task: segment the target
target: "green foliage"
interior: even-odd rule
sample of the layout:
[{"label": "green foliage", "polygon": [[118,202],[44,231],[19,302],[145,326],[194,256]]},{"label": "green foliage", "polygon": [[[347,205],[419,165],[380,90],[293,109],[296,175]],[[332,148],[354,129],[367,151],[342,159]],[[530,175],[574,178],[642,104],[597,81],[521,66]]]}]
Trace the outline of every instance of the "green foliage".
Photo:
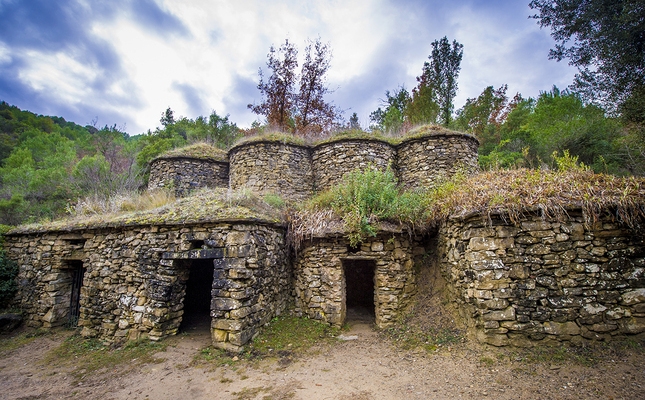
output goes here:
[{"label": "green foliage", "polygon": [[460,70],[460,66],[463,54],[463,45],[454,40],[450,43],[446,36],[441,39],[433,41],[431,55],[429,56],[430,62],[424,63],[423,74],[419,82],[432,88],[436,96],[436,102],[439,108],[439,119],[444,126],[450,126],[452,119],[452,115],[454,108],[453,100],[456,95],[458,85],[457,80]]},{"label": "green foliage", "polygon": [[289,316],[281,316],[273,319],[252,342],[252,347],[250,351],[266,355],[275,355],[280,351],[301,352],[305,351],[318,342],[335,337],[339,332],[338,328],[335,328],[326,323],[312,319]]},{"label": "green foliage", "polygon": [[[560,61],[568,58],[570,64],[577,67],[579,72],[576,76],[573,87],[579,92],[584,93],[586,99],[598,99],[610,110],[620,109],[630,103],[642,103],[645,98],[645,49],[643,35],[645,31],[645,9],[641,1],[627,0],[564,0],[555,2],[550,0],[534,0],[528,5],[539,12],[532,17],[537,19],[541,27],[550,27],[552,31],[551,35],[558,43],[550,52],[548,57]],[[628,112],[628,121],[635,122],[641,118]],[[638,114],[642,115],[642,108]]]},{"label": "green foliage", "polygon": [[502,119],[497,121],[489,120],[483,123],[478,123],[482,118],[466,117],[477,113],[480,103],[492,105],[495,103],[482,100],[486,98],[495,99],[485,94],[492,88],[488,87],[476,101],[470,102],[461,110],[457,122],[463,124],[468,121],[469,130],[477,134],[482,143],[480,150],[480,165],[485,168],[498,167],[530,166],[539,167],[548,162],[554,152],[563,153],[566,149],[571,156],[578,157],[579,161],[589,166],[596,172],[625,173],[626,158],[620,156],[621,130],[617,120],[605,116],[605,111],[595,105],[585,104],[578,95],[567,91],[560,91],[556,86],[550,91],[541,93],[537,100],[518,97],[511,103],[502,107],[499,113],[489,114],[487,110],[482,115],[507,115]]},{"label": "green foliage", "polygon": [[382,101],[384,109],[379,108],[370,114],[370,119],[374,125],[370,126],[372,130],[379,130],[387,133],[394,134],[398,133],[404,128],[406,108],[410,102],[410,96],[408,92],[404,87],[400,87],[394,94],[390,94],[390,90],[385,92],[386,100]]},{"label": "green foliage", "polygon": [[280,196],[276,194],[265,194],[263,198],[264,202],[265,202],[270,206],[277,209],[282,209],[286,207],[286,203],[284,199]]},{"label": "green foliage", "polygon": [[376,235],[379,221],[390,221],[402,223],[410,223],[416,220],[421,212],[420,194],[411,192],[400,192],[394,173],[389,166],[384,172],[373,167],[369,167],[363,170],[356,170],[346,175],[343,179],[343,183],[335,187],[328,192],[320,194],[311,200],[310,205],[314,209],[319,208],[330,207],[336,215],[340,216],[346,224],[350,245],[355,246],[365,238]]}]

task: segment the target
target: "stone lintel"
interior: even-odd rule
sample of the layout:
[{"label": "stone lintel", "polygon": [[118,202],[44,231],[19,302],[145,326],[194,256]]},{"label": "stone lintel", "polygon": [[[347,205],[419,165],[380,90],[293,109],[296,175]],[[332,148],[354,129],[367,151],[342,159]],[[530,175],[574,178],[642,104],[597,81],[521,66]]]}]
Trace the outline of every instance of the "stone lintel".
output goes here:
[{"label": "stone lintel", "polygon": [[179,259],[183,260],[188,259],[219,259],[224,257],[224,252],[222,248],[216,248],[212,249],[198,249],[190,250],[182,252],[165,252],[161,255],[163,259]]}]

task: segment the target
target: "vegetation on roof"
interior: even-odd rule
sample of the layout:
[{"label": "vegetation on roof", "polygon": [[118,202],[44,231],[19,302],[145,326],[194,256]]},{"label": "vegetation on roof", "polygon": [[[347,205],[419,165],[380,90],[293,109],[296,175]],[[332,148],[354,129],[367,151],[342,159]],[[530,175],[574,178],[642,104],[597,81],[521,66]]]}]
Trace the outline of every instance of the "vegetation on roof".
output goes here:
[{"label": "vegetation on roof", "polygon": [[263,133],[256,135],[244,137],[236,142],[231,148],[232,149],[240,146],[244,144],[252,143],[257,142],[276,142],[286,144],[291,144],[296,145],[303,146],[307,144],[303,137],[293,135],[293,134],[276,131],[271,131],[273,132]]},{"label": "vegetation on roof", "polygon": [[188,146],[173,149],[162,154],[155,159],[164,158],[174,158],[183,157],[221,161],[227,161],[228,156],[226,151],[203,142],[199,142]]},{"label": "vegetation on roof", "polygon": [[603,174],[596,174],[585,166],[577,164],[577,159],[566,153],[562,156],[554,155],[555,170],[536,170],[524,169],[487,171],[471,176],[459,174],[437,186],[421,191],[402,191],[397,188],[395,175],[389,170],[383,171],[372,169],[356,171],[346,176],[344,183],[317,195],[290,216],[290,239],[296,248],[305,240],[334,232],[343,232],[353,246],[368,237],[376,235],[383,223],[393,223],[412,232],[423,233],[449,218],[479,216],[491,221],[492,215],[497,215],[513,223],[519,223],[524,215],[537,213],[546,220],[567,220],[571,210],[581,209],[586,225],[592,225],[608,212],[618,222],[630,227],[639,227],[645,217],[645,179],[633,177],[619,177]]},{"label": "vegetation on roof", "polygon": [[391,142],[394,138],[391,136],[386,135],[378,131],[370,132],[365,131],[360,129],[350,129],[346,130],[335,132],[327,137],[313,142],[313,145],[319,145],[332,142],[344,140],[358,139],[375,140],[379,140],[387,142]]},{"label": "vegetation on roof", "polygon": [[69,210],[71,215],[64,219],[20,226],[10,232],[15,234],[48,231],[64,231],[108,227],[148,225],[166,225],[224,221],[229,220],[242,220],[263,221],[271,223],[284,223],[283,206],[276,203],[272,197],[266,199],[248,190],[231,191],[223,188],[216,189],[202,189],[187,197],[176,199],[172,193],[164,190],[158,190],[137,195],[115,196],[107,200],[87,198],[77,203],[75,207]]},{"label": "vegetation on roof", "polygon": [[392,139],[391,142],[393,144],[399,144],[406,141],[416,139],[424,138],[439,135],[447,135],[445,134],[454,135],[467,136],[475,139],[475,137],[469,134],[449,129],[443,126],[434,124],[425,124],[412,129],[403,135],[398,136]]},{"label": "vegetation on roof", "polygon": [[465,135],[475,138],[468,134],[451,130],[439,125],[434,125],[430,124],[417,127],[403,134],[392,135],[379,131],[366,131],[359,129],[348,129],[331,132],[325,137],[319,138],[316,140],[288,133],[276,131],[245,137],[237,141],[232,148],[248,143],[259,142],[278,142],[303,146],[310,145],[315,146],[338,141],[355,139],[362,140],[380,140],[395,145],[399,144],[407,140],[445,134]]}]

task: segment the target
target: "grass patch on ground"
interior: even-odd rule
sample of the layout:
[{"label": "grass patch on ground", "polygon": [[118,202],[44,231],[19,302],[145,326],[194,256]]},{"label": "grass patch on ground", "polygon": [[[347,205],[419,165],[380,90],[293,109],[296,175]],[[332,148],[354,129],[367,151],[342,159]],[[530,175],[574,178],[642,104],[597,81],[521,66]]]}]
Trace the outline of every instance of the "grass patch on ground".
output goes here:
[{"label": "grass patch on ground", "polygon": [[109,370],[119,367],[126,366],[128,370],[143,364],[157,363],[164,360],[154,357],[155,353],[165,350],[167,344],[145,340],[129,341],[124,346],[117,348],[107,346],[97,339],[87,339],[75,334],[66,339],[60,346],[50,351],[44,358],[43,363],[69,365],[73,366],[72,375],[80,381],[86,376],[98,371]]},{"label": "grass patch on ground", "polygon": [[627,357],[631,354],[643,354],[645,350],[645,342],[632,339],[626,339],[621,341],[605,342],[593,342],[577,344],[566,343],[558,344],[538,345],[528,348],[503,348],[495,349],[495,355],[488,353],[480,357],[480,363],[489,366],[500,363],[517,362],[530,365],[539,364],[550,366],[559,366],[570,364],[588,367],[593,367],[600,363]]},{"label": "grass patch on ground", "polygon": [[31,342],[37,338],[45,335],[50,333],[50,331],[39,329],[37,330],[28,332],[24,332],[13,336],[0,337],[0,354],[6,353],[19,348]]},{"label": "grass patch on ground", "polygon": [[385,335],[395,343],[399,347],[405,350],[411,350],[421,348],[428,352],[434,352],[442,348],[448,348],[464,342],[465,338],[462,331],[454,328],[433,328],[426,331],[422,331],[416,327],[404,323],[388,328],[383,331]]},{"label": "grass patch on ground", "polygon": [[203,349],[196,355],[194,360],[195,364],[208,363],[216,366],[233,365],[240,360],[252,360],[270,358],[279,358],[282,364],[287,364],[291,362],[293,357],[307,353],[314,346],[326,343],[333,343],[340,330],[325,323],[313,319],[290,316],[281,316],[273,319],[270,323],[263,327],[259,335],[240,353],[232,353],[224,350],[207,347]]}]

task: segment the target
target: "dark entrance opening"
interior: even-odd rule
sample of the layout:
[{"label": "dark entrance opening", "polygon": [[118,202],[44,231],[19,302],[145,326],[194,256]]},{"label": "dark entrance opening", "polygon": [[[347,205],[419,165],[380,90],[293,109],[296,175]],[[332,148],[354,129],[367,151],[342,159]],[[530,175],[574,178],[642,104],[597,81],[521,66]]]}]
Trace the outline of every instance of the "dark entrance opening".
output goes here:
[{"label": "dark entrance opening", "polygon": [[81,290],[85,269],[81,260],[71,260],[67,261],[70,268],[71,283],[71,287],[69,311],[68,325],[71,327],[77,327],[80,314],[80,300]]},{"label": "dark entrance opening", "polygon": [[189,272],[184,299],[184,311],[179,331],[209,331],[211,320],[210,314],[212,283],[213,283],[214,265],[212,259],[196,259],[189,262]]},{"label": "dark entrance opening", "polygon": [[375,260],[354,259],[342,260],[345,280],[346,308],[346,321],[357,321],[374,322],[375,314],[374,287],[375,288]]}]

